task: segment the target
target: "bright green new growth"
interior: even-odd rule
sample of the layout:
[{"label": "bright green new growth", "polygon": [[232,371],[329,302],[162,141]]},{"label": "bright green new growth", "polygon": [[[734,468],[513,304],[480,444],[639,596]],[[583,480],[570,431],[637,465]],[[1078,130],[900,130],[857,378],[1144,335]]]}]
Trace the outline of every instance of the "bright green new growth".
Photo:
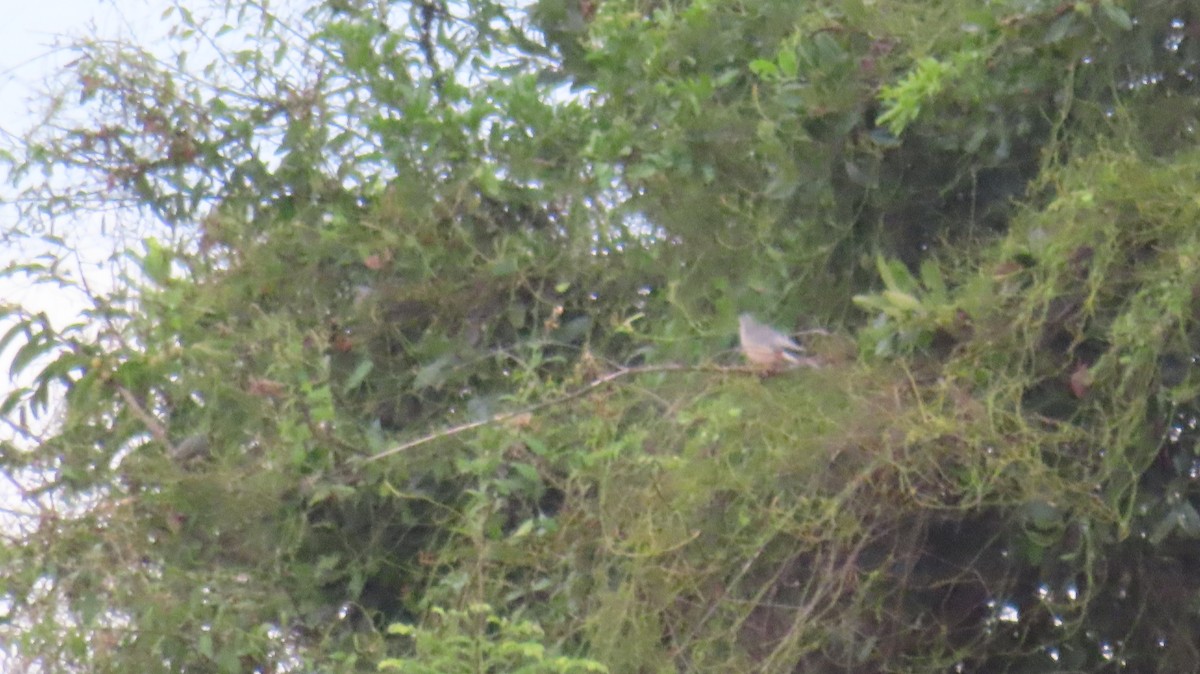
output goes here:
[{"label": "bright green new growth", "polygon": [[477,603],[462,611],[434,608],[429,611],[430,626],[415,626],[399,623],[388,626],[388,633],[410,638],[414,644],[412,657],[383,659],[379,664],[380,671],[393,671],[411,674],[471,674],[475,672],[508,672],[523,674],[580,674],[588,672],[607,673],[610,669],[592,660],[549,655],[540,640],[545,636],[543,630],[534,623],[526,621],[513,621],[496,615],[491,606]]}]

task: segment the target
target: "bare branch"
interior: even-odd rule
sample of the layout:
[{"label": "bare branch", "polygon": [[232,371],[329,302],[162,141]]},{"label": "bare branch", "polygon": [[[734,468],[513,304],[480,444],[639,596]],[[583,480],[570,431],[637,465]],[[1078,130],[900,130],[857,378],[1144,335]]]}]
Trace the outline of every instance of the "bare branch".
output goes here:
[{"label": "bare branch", "polygon": [[663,372],[705,372],[716,373],[765,374],[761,368],[749,366],[695,366],[675,364],[622,368],[608,373],[565,395],[516,410],[493,415],[485,419],[446,428],[417,438],[363,459],[361,463],[369,463],[413,448],[436,440],[454,436],[467,431],[502,422],[580,398],[603,386],[626,376]]}]

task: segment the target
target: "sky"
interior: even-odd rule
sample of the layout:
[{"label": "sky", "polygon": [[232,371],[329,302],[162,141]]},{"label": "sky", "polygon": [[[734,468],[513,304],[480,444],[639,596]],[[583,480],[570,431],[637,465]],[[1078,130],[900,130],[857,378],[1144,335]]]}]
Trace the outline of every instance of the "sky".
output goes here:
[{"label": "sky", "polygon": [[[20,138],[38,122],[40,112],[49,104],[45,92],[61,88],[62,77],[73,77],[70,65],[81,53],[69,48],[72,42],[91,37],[134,44],[170,61],[175,44],[165,39],[176,13],[169,11],[181,4],[201,18],[214,16],[223,20],[222,0],[7,0],[9,4],[20,3],[20,10],[10,10],[0,22],[0,151],[13,151],[20,157]],[[79,211],[53,223],[53,234],[64,237],[72,256],[54,267],[57,273],[86,281],[89,290],[100,296],[117,286],[118,268],[113,259],[128,263],[128,258],[116,253],[131,248],[138,250],[142,238],[153,233],[153,221],[138,222],[135,213],[104,214]],[[0,307],[17,304],[30,314],[44,312],[57,329],[80,321],[81,313],[92,304],[83,289],[36,283],[29,278],[0,273]],[[48,244],[28,237],[17,240],[0,237],[0,271],[14,264],[31,263],[50,252],[61,254],[65,246]],[[28,229],[12,201],[21,189],[10,184],[0,162],[0,233]],[[0,355],[0,401],[14,389],[29,385],[30,373],[38,370],[37,365],[27,368],[24,376],[12,381],[8,368],[22,340],[16,339]],[[266,0],[261,3],[276,12],[306,6],[312,0]],[[0,312],[0,337],[8,331],[14,320]],[[191,55],[203,54],[208,43],[199,42],[187,45]],[[0,440],[5,439],[4,426],[0,423]]]},{"label": "sky", "polygon": [[[182,4],[202,19],[214,16],[223,20],[221,0],[7,0],[22,5],[21,11],[10,11],[0,22],[0,151],[20,146],[19,138],[38,121],[38,111],[46,107],[45,91],[56,88],[54,78],[71,77],[70,64],[81,55],[68,47],[74,39],[92,37],[135,44],[170,61],[179,42],[169,43],[165,38],[177,13],[170,10]],[[127,220],[103,220],[104,214],[77,214],[70,222],[55,221],[53,234],[65,237],[75,256],[66,266],[75,277],[82,276],[98,294],[114,285],[115,266],[110,262],[114,252],[124,246],[136,248],[148,233]],[[87,303],[85,296],[70,297],[71,291],[0,276],[0,304],[17,303],[32,311],[47,311],[56,327],[75,320]],[[49,248],[29,239],[16,243],[0,239],[0,270],[13,263],[36,260]],[[10,185],[0,165],[0,233],[20,224],[11,201],[19,190]],[[310,4],[311,0],[266,0],[260,4],[278,13]],[[5,373],[8,353],[0,353],[0,400],[10,386]],[[208,44],[201,41],[187,44],[191,56],[203,55]],[[0,335],[8,328],[0,315]],[[192,58],[193,67],[200,58]]]},{"label": "sky", "polygon": [[[38,110],[46,104],[38,100],[48,81],[57,76],[76,54],[64,48],[72,37],[95,36],[143,41],[145,35],[160,35],[165,31],[161,16],[171,0],[8,0],[22,3],[19,11],[9,10],[0,23],[0,147],[10,148],[23,133],[36,123]],[[76,321],[87,304],[84,295],[54,286],[38,285],[18,277],[0,277],[0,303],[17,303],[32,312],[45,312],[57,327]],[[89,285],[105,287],[112,278],[112,270],[105,268],[113,247],[112,243],[101,240],[99,222],[80,221],[61,224],[63,232],[81,236],[79,272],[89,279]],[[40,253],[36,242],[6,242],[0,239],[0,269],[10,264],[30,261]],[[8,176],[0,173],[0,228],[9,230],[15,223],[15,208],[4,204],[16,191],[8,182]],[[0,400],[16,387],[30,382],[9,379],[9,362],[19,343],[13,343],[0,356]],[[13,323],[0,316],[0,335]],[[7,502],[9,496],[0,484],[0,503]],[[8,435],[0,427],[0,436]]]},{"label": "sky", "polygon": [[[166,30],[160,15],[172,4],[170,0],[24,0],[20,11],[9,11],[0,23],[0,144],[7,148],[26,130],[36,123],[38,110],[45,105],[41,96],[48,87],[46,83],[61,74],[65,66],[79,55],[64,47],[74,38],[94,36],[144,42],[145,36],[160,35]],[[0,279],[0,301],[17,302],[34,311],[47,311],[56,325],[73,320],[84,305],[83,297],[73,297],[58,288],[38,286],[11,278]],[[91,246],[80,246],[84,254],[93,252],[89,265],[97,283],[104,285],[105,270],[99,268],[111,253],[112,246],[93,239]],[[0,248],[0,268],[14,262],[28,261],[39,253],[35,244],[25,243]],[[63,223],[62,231],[55,232],[99,236],[99,222]],[[7,182],[7,176],[0,175],[0,219],[14,218],[14,212],[1,203],[15,191]],[[5,368],[0,367],[0,393],[6,392],[8,385]],[[0,366],[4,365],[8,353],[0,356]],[[9,228],[10,222],[1,222],[0,227]]]},{"label": "sky", "polygon": [[[37,122],[49,103],[46,92],[58,90],[75,75],[71,65],[82,53],[69,45],[87,38],[133,44],[171,62],[180,42],[167,40],[178,6],[187,7],[202,23],[207,19],[228,20],[222,0],[7,0],[9,4],[20,3],[20,10],[11,9],[0,22],[0,152],[9,151],[21,157],[21,139]],[[143,237],[156,235],[155,222],[130,212],[104,213],[80,210],[53,222],[52,234],[65,238],[66,245],[49,244],[32,237],[0,237],[0,271],[16,264],[41,262],[50,251],[60,258],[65,249],[72,254],[53,265],[56,274],[84,280],[88,290],[97,297],[118,286],[119,272],[132,273],[125,250],[139,251]],[[46,313],[53,327],[60,329],[81,321],[81,313],[92,304],[83,288],[65,288],[10,274],[0,274],[0,307],[18,305],[28,314]],[[19,195],[22,187],[11,185],[4,162],[0,162],[0,233],[29,230],[33,223],[24,223],[12,197]],[[36,363],[14,381],[9,376],[9,365],[22,340],[16,339],[0,355],[0,401],[20,386],[29,386],[30,373],[38,370]],[[276,14],[309,6],[313,0],[260,0],[259,4]],[[192,67],[203,58],[210,44],[199,40],[185,41]],[[0,311],[0,336],[5,335],[15,320]],[[72,180],[69,171],[54,175],[53,185]],[[236,30],[222,38],[225,42],[239,38]],[[0,422],[0,441],[5,440],[4,425]]]},{"label": "sky", "polygon": [[29,122],[28,98],[38,83],[68,61],[69,56],[56,47],[64,43],[67,37],[95,34],[111,37],[128,36],[159,25],[159,15],[169,4],[167,0],[33,0],[22,2],[20,11],[8,11],[0,23],[0,102],[0,127],[9,132]]}]

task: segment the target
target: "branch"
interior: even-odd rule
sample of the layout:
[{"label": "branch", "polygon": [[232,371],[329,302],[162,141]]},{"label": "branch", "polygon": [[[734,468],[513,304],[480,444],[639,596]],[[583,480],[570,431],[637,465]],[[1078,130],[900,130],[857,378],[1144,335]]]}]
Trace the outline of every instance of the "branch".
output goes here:
[{"label": "branch", "polygon": [[435,4],[434,0],[425,0],[415,5],[420,13],[420,20],[418,38],[418,43],[432,73],[432,85],[440,97],[443,92],[445,78],[438,61],[434,38],[434,32],[437,28],[433,23],[439,14],[445,14],[445,8],[439,3]]},{"label": "branch", "polygon": [[747,366],[693,366],[673,364],[621,368],[601,376],[570,393],[517,410],[496,414],[485,419],[446,428],[417,438],[363,459],[361,463],[368,463],[397,454],[432,441],[457,435],[470,430],[505,421],[580,398],[603,386],[623,377],[632,375],[663,372],[704,372],[764,374],[762,368]]},{"label": "branch", "polygon": [[155,417],[145,410],[134,395],[126,388],[118,385],[116,388],[119,394],[130,408],[134,415],[141,420],[146,429],[151,433],[152,437],[171,448],[171,446],[166,428]]}]

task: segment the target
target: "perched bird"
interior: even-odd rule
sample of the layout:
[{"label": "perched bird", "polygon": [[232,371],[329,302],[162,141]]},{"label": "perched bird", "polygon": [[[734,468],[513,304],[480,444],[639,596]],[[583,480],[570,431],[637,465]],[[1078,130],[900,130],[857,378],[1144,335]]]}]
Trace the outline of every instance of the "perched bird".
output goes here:
[{"label": "perched bird", "polygon": [[810,363],[811,359],[802,358],[798,355],[804,351],[803,347],[788,336],[767,325],[760,323],[750,314],[744,313],[739,316],[739,332],[740,346],[744,356],[751,365],[768,370],[776,370]]}]

